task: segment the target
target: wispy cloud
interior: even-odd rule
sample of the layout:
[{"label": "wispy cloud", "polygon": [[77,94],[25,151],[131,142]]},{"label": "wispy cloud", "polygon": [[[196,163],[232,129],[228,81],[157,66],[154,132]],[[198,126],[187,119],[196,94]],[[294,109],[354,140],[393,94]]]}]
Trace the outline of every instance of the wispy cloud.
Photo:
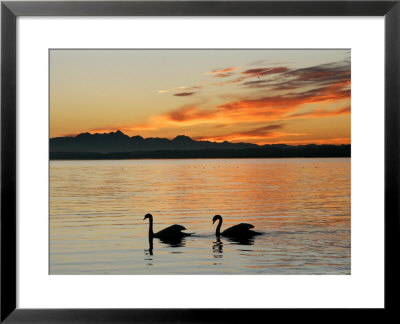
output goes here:
[{"label": "wispy cloud", "polygon": [[206,139],[213,138],[213,140],[219,141],[230,140],[239,138],[262,137],[267,137],[272,134],[273,129],[274,130],[280,129],[284,126],[281,124],[277,124],[275,125],[271,125],[259,127],[253,129],[242,131],[238,131],[232,132],[217,136],[215,136],[209,137],[211,136],[196,137],[197,140],[202,140]]},{"label": "wispy cloud", "polygon": [[[329,101],[337,101],[346,98],[350,98],[350,88],[346,88],[350,83],[346,81],[331,85],[302,92],[290,93],[284,95],[268,96],[242,100],[226,103],[217,107],[227,111],[239,111],[244,110],[248,112],[261,113],[271,113],[271,110],[278,109],[290,111],[299,106],[308,103],[315,103]],[[265,110],[265,108],[272,108],[269,110]]]},{"label": "wispy cloud", "polygon": [[[351,75],[350,63],[346,61],[340,61],[331,63],[318,65],[299,69],[289,69],[285,72],[278,74],[272,78],[244,82],[242,85],[247,88],[262,88],[270,90],[291,90],[301,88],[306,86],[311,87],[318,87],[325,86],[340,82],[350,81]],[[254,73],[263,73],[263,71],[259,69],[251,69],[250,72],[254,71]]]},{"label": "wispy cloud", "polygon": [[240,69],[242,67],[230,67],[226,68],[220,69],[215,69],[211,71],[205,73],[203,74],[209,75],[213,75],[224,74],[232,72]]},{"label": "wispy cloud", "polygon": [[[222,85],[233,84],[237,84],[247,79],[256,77],[258,78],[266,76],[284,73],[290,70],[286,67],[278,67],[270,68],[262,67],[264,68],[259,68],[249,69],[242,72],[241,72],[239,76],[234,79],[227,81],[226,81],[219,83],[214,83],[211,85],[224,86]],[[220,73],[212,76],[217,77],[225,77],[230,76],[233,74],[229,73]]]},{"label": "wispy cloud", "polygon": [[245,71],[244,71],[240,73],[246,77],[246,78],[253,77],[257,77],[264,76],[268,75],[281,73],[288,72],[289,70],[289,68],[285,67],[276,67],[274,68],[259,68],[249,69]]},{"label": "wispy cloud", "polygon": [[184,89],[188,91],[195,90],[199,90],[205,87],[201,85],[197,85],[199,86],[194,86],[186,88]]},{"label": "wispy cloud", "polygon": [[171,120],[177,122],[181,122],[191,120],[207,119],[215,116],[215,112],[212,110],[202,108],[196,105],[187,105],[180,108],[167,113],[163,116],[168,120]]},{"label": "wispy cloud", "polygon": [[184,86],[180,86],[175,88],[171,90],[164,89],[156,91],[159,93],[164,93],[175,92],[179,92],[175,94],[172,95],[177,96],[187,96],[192,95],[201,90],[201,89],[205,87],[202,85],[198,85],[194,86],[189,86],[191,87]]},{"label": "wispy cloud", "polygon": [[220,73],[218,74],[214,74],[213,77],[220,78],[228,77],[234,75],[231,73]]},{"label": "wispy cloud", "polygon": [[342,137],[326,138],[322,138],[324,139],[319,138],[311,137],[313,138],[301,139],[281,139],[277,138],[270,142],[271,144],[274,143],[284,143],[290,145],[298,145],[317,144],[331,144],[335,145],[346,144],[351,144],[351,138],[349,137]]},{"label": "wispy cloud", "polygon": [[204,140],[220,142],[226,141],[235,142],[249,142],[256,143],[261,145],[274,142],[280,138],[284,137],[288,138],[293,137],[304,136],[309,135],[304,133],[297,133],[287,132],[283,131],[284,125],[282,124],[273,124],[271,125],[263,126],[240,131],[236,131],[226,132],[222,134],[217,135],[203,136],[198,136],[193,139],[200,140]]},{"label": "wispy cloud", "polygon": [[175,96],[182,97],[191,96],[195,94],[197,92],[180,92],[182,93],[178,93],[172,94]]},{"label": "wispy cloud", "polygon": [[176,121],[201,120],[205,118],[216,118],[223,119],[232,123],[236,121],[248,121],[257,120],[264,121],[281,120],[299,118],[306,118],[327,117],[342,114],[350,113],[350,105],[338,111],[320,110],[309,112],[296,112],[301,106],[308,104],[319,104],[323,103],[327,104],[336,103],[342,100],[349,99],[351,92],[349,86],[350,80],[342,82],[334,83],[330,85],[301,92],[289,92],[284,94],[268,96],[246,98],[233,101],[229,101],[214,107],[205,108],[200,105],[185,106],[171,111],[164,115],[168,118]]},{"label": "wispy cloud", "polygon": [[312,118],[329,117],[342,115],[351,113],[351,106],[347,106],[336,110],[326,110],[318,109],[308,112],[296,113],[288,116],[288,118],[296,118],[303,117]]}]

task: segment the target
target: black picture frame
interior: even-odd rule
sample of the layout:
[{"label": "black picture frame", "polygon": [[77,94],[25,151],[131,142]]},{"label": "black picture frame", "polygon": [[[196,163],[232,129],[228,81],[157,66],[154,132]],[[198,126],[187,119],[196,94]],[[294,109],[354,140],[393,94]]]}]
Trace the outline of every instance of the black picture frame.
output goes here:
[{"label": "black picture frame", "polygon": [[[399,286],[398,269],[395,264],[398,255],[400,224],[399,211],[399,167],[400,147],[399,142],[400,114],[400,0],[392,1],[351,1],[121,1],[2,1],[1,6],[1,245],[1,322],[12,323],[132,323],[154,322],[161,323],[239,322],[267,321],[271,313],[281,316],[286,309],[146,309],[22,309],[16,308],[17,291],[16,282],[16,193],[17,188],[16,175],[16,68],[17,40],[16,19],[20,16],[384,16],[385,20],[385,186],[385,306],[383,310],[378,309],[374,312],[380,316],[396,309],[396,297]],[[296,309],[296,317],[302,317],[312,320],[311,310],[302,310]],[[223,292],[210,291],[210,298],[223,298]],[[337,315],[331,310],[324,310],[330,313],[330,317]]]}]

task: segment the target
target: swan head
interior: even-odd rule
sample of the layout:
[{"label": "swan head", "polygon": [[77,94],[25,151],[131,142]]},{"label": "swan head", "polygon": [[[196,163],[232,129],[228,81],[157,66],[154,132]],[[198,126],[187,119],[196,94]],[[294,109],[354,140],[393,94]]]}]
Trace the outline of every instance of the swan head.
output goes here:
[{"label": "swan head", "polygon": [[154,217],[152,215],[148,213],[148,214],[145,215],[143,220],[147,219],[151,219]]},{"label": "swan head", "polygon": [[220,219],[222,220],[222,217],[219,215],[215,215],[213,218],[213,225],[215,222],[216,221]]}]

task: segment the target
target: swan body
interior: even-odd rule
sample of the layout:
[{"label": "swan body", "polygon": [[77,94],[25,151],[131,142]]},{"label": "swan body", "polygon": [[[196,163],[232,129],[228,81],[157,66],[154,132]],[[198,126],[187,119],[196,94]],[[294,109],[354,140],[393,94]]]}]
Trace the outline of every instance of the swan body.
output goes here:
[{"label": "swan body", "polygon": [[186,230],[185,226],[175,224],[168,227],[156,233],[153,232],[153,216],[150,214],[146,214],[144,218],[145,221],[145,219],[149,219],[149,238],[158,238],[166,240],[180,239],[186,236],[188,236],[192,234],[193,233],[185,233],[181,231]]},{"label": "swan body", "polygon": [[182,236],[186,236],[190,235],[190,234],[182,232],[184,230],[186,230],[187,229],[183,226],[175,224],[176,225],[172,225],[156,233],[154,233],[154,237],[156,238],[171,237]]},{"label": "swan body", "polygon": [[223,236],[234,238],[245,238],[254,237],[252,236],[260,235],[261,233],[251,230],[251,229],[255,227],[251,224],[245,223],[241,223],[233,226],[227,229],[222,232],[220,232],[220,230],[223,220],[221,216],[216,214],[213,218],[213,223],[214,225],[215,221],[219,220],[219,222],[216,229],[216,237]]}]

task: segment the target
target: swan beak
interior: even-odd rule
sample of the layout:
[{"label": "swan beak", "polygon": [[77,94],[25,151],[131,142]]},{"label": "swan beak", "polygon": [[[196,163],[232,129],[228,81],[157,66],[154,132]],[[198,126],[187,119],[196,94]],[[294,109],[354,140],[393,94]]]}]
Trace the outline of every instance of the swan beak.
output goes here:
[{"label": "swan beak", "polygon": [[144,221],[146,218],[143,218]]}]

